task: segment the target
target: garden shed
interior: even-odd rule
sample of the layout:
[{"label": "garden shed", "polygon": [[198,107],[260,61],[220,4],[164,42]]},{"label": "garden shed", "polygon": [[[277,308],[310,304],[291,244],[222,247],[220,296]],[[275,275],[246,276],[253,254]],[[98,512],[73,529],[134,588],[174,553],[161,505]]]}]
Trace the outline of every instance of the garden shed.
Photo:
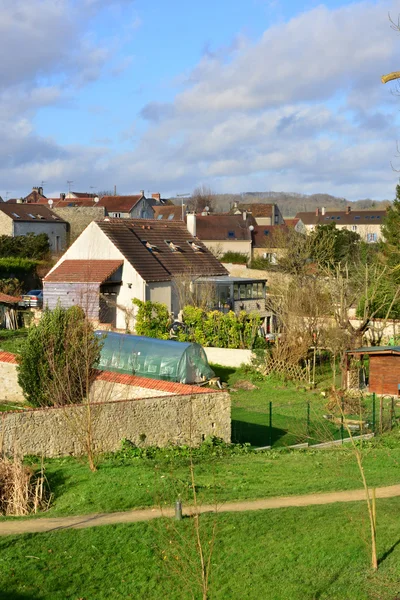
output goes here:
[{"label": "garden shed", "polygon": [[103,344],[98,369],[127,374],[132,374],[158,380],[165,380],[187,384],[199,383],[210,379],[215,375],[208,363],[204,349],[199,344],[179,342],[172,340],[163,340],[140,336],[110,332],[96,331],[96,335],[102,338]]},{"label": "garden shed", "polygon": [[[396,396],[400,395],[400,346],[373,346],[371,347],[362,347],[347,353],[348,359],[347,363],[348,381],[350,381],[351,369],[352,362],[351,358],[356,360],[359,373],[365,371],[367,359],[369,359],[368,389],[370,393],[375,393],[381,395],[389,395]],[[360,376],[357,380],[361,381]],[[348,387],[355,387],[350,385]]]}]

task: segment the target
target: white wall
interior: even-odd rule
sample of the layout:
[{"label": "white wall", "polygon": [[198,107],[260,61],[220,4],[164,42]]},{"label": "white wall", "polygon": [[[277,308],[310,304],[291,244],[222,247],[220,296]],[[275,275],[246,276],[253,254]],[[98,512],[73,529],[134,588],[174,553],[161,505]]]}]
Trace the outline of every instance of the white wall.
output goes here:
[{"label": "white wall", "polygon": [[239,367],[243,364],[247,365],[251,363],[252,352],[251,350],[235,349],[229,349],[208,347],[204,347],[205,352],[208,360],[211,363],[229,367]]}]

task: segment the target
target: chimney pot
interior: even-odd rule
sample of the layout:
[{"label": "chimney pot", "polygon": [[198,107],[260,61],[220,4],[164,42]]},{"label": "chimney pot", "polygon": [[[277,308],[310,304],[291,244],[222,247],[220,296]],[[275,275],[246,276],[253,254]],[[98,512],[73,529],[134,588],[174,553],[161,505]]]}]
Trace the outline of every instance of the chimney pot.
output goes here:
[{"label": "chimney pot", "polygon": [[325,207],[322,207],[321,212],[322,215],[325,215],[326,209]]},{"label": "chimney pot", "polygon": [[349,205],[346,210],[346,214],[350,214],[351,212],[351,208]]},{"label": "chimney pot", "polygon": [[319,216],[320,213],[319,208],[316,208],[316,213],[315,211],[316,216]]}]

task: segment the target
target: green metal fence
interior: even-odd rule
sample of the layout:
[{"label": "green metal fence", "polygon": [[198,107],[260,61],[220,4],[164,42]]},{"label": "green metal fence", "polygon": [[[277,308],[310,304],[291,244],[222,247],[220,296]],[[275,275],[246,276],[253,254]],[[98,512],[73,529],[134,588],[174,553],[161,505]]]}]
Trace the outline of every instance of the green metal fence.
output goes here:
[{"label": "green metal fence", "polygon": [[355,436],[371,433],[378,434],[389,431],[398,424],[400,417],[400,408],[396,397],[390,396],[377,397],[373,394],[362,399],[358,406],[349,406],[342,398],[341,405],[336,406],[336,410],[330,411],[320,402],[307,402],[301,405],[297,401],[285,404],[268,402],[263,410],[250,411],[246,409],[239,408],[233,409],[231,438],[233,443],[248,443],[256,447],[286,447],[300,444],[313,445],[321,443],[344,440],[351,435]]}]

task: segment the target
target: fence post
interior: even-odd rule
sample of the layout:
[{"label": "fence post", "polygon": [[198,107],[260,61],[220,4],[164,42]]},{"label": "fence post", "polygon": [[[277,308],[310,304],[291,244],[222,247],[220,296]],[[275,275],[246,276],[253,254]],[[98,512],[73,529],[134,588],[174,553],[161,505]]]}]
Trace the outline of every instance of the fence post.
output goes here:
[{"label": "fence post", "polygon": [[344,399],[342,395],[341,400],[341,437],[342,443],[343,445],[344,435]]},{"label": "fence post", "polygon": [[270,401],[269,404],[269,446],[273,447],[272,446],[272,401]]},{"label": "fence post", "polygon": [[383,398],[381,395],[380,399],[379,416],[380,423],[379,424],[379,431],[381,435],[383,432]]},{"label": "fence post", "polygon": [[395,411],[395,403],[394,398],[392,395],[391,401],[390,418],[390,430],[392,430]]},{"label": "fence post", "polygon": [[308,401],[307,404],[307,433],[308,445],[310,442],[310,401]]},{"label": "fence post", "polygon": [[373,409],[372,416],[372,432],[375,433],[376,425],[376,398],[375,391],[372,395],[372,411]]}]

